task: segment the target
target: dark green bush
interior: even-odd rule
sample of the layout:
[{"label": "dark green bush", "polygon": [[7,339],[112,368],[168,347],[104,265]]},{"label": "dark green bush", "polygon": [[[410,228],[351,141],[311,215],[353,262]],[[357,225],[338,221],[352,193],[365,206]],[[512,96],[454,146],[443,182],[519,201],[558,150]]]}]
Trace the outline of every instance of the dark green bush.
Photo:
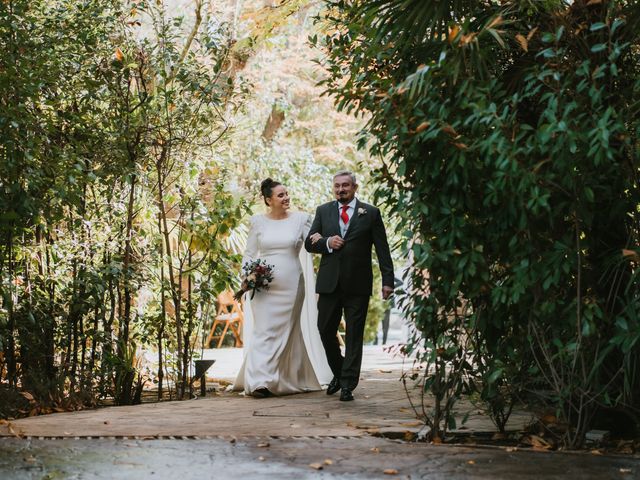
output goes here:
[{"label": "dark green bush", "polygon": [[640,5],[636,2],[504,1],[500,2],[371,0],[354,2],[330,1],[323,19],[329,33],[321,41],[328,54],[326,88],[341,109],[371,116],[360,143],[384,158],[385,167],[378,172],[380,198],[389,203],[401,224],[405,250],[410,257],[409,288],[402,301],[418,332],[408,348],[429,364],[423,385],[436,396],[435,408],[426,416],[435,438],[456,424],[450,412],[461,393],[480,392],[499,428],[503,429],[514,400],[534,398],[555,409],[559,418],[570,427],[560,433],[566,445],[579,446],[599,407],[625,410],[637,422],[640,387],[638,367],[640,337],[638,280],[640,128]]}]

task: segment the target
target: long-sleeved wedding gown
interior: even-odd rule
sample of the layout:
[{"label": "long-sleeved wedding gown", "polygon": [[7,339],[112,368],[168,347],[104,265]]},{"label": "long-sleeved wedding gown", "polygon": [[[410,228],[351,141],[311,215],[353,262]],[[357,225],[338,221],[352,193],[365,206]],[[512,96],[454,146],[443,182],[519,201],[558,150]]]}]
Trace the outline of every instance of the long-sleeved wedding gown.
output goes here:
[{"label": "long-sleeved wedding gown", "polygon": [[311,225],[312,216],[301,212],[289,212],[288,218],[275,220],[263,215],[252,216],[243,264],[259,258],[274,266],[273,279],[268,290],[257,292],[252,300],[249,294],[245,294],[245,318],[243,330],[244,344],[244,360],[233,389],[251,393],[260,388],[265,388],[277,395],[291,394],[319,389],[331,380],[332,374],[327,362],[317,327],[316,297],[314,291],[313,268],[311,256],[301,248]]}]

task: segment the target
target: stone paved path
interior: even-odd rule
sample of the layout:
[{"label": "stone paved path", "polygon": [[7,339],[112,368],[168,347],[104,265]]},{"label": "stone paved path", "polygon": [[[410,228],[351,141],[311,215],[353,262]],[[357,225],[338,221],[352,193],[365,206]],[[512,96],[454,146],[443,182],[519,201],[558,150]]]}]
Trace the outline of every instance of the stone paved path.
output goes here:
[{"label": "stone paved path", "polygon": [[[283,397],[256,399],[235,393],[224,393],[188,401],[155,403],[132,406],[114,407],[25,418],[12,422],[12,430],[22,436],[45,437],[119,437],[218,436],[239,438],[245,436],[361,436],[384,429],[416,431],[419,427],[400,379],[403,358],[389,354],[380,347],[368,347],[364,358],[362,379],[355,393],[355,402],[339,402],[338,395],[328,396],[322,391]],[[220,351],[220,364],[212,368],[212,373],[220,378],[232,379],[241,360],[241,351]],[[494,429],[489,419],[468,403],[460,403],[460,410],[473,412],[467,425],[468,429],[485,431]],[[518,411],[512,418],[512,424],[516,429],[530,420],[530,415]],[[6,425],[0,425],[0,435],[11,435]],[[204,358],[217,355],[215,351],[208,351]]]}]

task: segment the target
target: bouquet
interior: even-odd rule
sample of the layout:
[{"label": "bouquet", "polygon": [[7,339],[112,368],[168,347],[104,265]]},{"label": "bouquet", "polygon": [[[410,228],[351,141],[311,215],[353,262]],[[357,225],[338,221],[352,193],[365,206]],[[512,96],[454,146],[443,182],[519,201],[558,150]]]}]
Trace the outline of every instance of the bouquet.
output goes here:
[{"label": "bouquet", "polygon": [[245,292],[252,291],[251,298],[252,300],[255,294],[262,289],[268,290],[269,284],[273,279],[273,270],[274,266],[266,263],[266,261],[258,259],[245,264],[242,268],[244,278],[242,282],[240,290],[234,294],[234,299],[239,300]]}]

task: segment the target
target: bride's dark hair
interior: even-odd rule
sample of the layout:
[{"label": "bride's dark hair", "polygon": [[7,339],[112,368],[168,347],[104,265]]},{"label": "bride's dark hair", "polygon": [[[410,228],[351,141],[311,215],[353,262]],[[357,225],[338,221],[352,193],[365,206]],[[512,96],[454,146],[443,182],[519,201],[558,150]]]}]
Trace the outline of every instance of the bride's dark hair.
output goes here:
[{"label": "bride's dark hair", "polygon": [[270,178],[266,178],[268,179],[263,180],[261,184],[261,193],[263,197],[265,203],[268,207],[267,198],[271,197],[273,193],[273,188],[282,184]]}]

